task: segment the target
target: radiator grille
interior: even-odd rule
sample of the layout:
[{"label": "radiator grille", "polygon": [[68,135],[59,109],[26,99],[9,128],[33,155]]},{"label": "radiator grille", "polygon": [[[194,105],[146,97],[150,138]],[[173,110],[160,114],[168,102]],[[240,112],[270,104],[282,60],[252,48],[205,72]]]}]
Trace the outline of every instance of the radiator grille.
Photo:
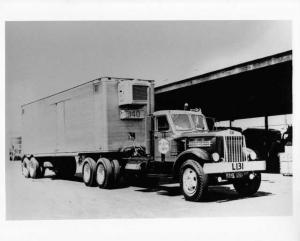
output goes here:
[{"label": "radiator grille", "polygon": [[225,139],[225,161],[230,162],[241,162],[246,161],[246,157],[243,152],[244,140],[243,136],[226,136]]},{"label": "radiator grille", "polygon": [[148,88],[147,86],[137,85],[133,85],[133,100],[147,100],[147,88]]}]

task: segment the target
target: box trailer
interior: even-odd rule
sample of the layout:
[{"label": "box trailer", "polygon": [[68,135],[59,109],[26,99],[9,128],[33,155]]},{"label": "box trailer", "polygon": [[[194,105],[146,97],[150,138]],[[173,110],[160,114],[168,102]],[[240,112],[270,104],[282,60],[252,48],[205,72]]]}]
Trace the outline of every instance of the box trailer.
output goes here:
[{"label": "box trailer", "polygon": [[43,176],[46,167],[53,169],[58,176],[73,176],[78,169],[81,173],[84,182],[88,187],[96,184],[101,188],[110,188],[117,187],[121,176],[170,176],[180,183],[183,194],[186,200],[197,201],[202,198],[208,185],[212,183],[216,184],[233,183],[237,191],[244,195],[251,195],[258,190],[260,183],[260,172],[265,169],[265,161],[257,160],[255,152],[246,147],[244,138],[241,133],[230,130],[220,131],[210,131],[207,126],[206,119],[200,110],[166,110],[154,112],[154,81],[150,80],[103,77],[27,104],[22,106],[22,118],[23,128],[22,139],[23,143],[22,172],[25,177],[37,178]]},{"label": "box trailer", "polygon": [[[65,155],[83,153],[110,152],[117,152],[130,141],[130,134],[135,135],[135,143],[140,145],[149,146],[149,136],[146,131],[146,116],[148,116],[152,107],[150,103],[153,92],[153,86],[151,81],[122,80],[109,78],[104,78],[92,81],[59,93],[22,106],[23,131],[24,153],[39,156]],[[130,84],[134,92],[130,93],[133,100],[131,103],[127,100],[122,100],[124,103],[119,103],[118,93],[124,92],[129,88],[128,83]]]}]

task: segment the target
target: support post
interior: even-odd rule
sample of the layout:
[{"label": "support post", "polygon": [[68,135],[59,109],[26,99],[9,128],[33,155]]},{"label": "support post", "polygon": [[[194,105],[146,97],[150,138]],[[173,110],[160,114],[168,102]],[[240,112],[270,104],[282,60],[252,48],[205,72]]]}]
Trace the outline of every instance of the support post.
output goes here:
[{"label": "support post", "polygon": [[265,116],[265,130],[268,130],[269,129],[268,122],[268,116]]}]

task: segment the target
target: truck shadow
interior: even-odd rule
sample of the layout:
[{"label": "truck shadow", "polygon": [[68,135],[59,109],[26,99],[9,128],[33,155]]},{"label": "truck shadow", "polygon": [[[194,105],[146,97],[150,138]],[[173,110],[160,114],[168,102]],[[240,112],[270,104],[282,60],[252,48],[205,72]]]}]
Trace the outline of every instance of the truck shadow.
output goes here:
[{"label": "truck shadow", "polygon": [[[251,196],[245,197],[240,196],[235,190],[227,186],[210,186],[206,195],[204,198],[201,202],[208,202],[206,203],[213,202],[220,203],[227,202],[244,199],[253,198],[258,198],[258,197],[274,195],[274,194],[268,192],[260,191]],[[170,196],[178,196],[182,195],[181,191],[179,186],[159,186],[155,187],[145,187],[142,189],[138,189],[134,191],[143,192],[155,192],[159,195]]]},{"label": "truck shadow", "polygon": [[52,174],[47,174],[43,177],[39,179],[43,179],[46,178],[44,179],[59,180],[70,181],[75,182],[73,181],[78,182],[83,182],[82,179],[81,175],[75,174],[74,176],[70,177],[65,177],[57,176],[57,175],[53,173],[54,174],[50,173]]},{"label": "truck shadow", "polygon": [[244,197],[239,195],[235,190],[227,186],[213,186],[211,187],[210,187],[208,192],[206,196],[203,201],[204,202],[215,202],[220,203],[238,200],[244,199],[255,198],[265,196],[275,195],[269,192],[259,191],[251,196]]}]

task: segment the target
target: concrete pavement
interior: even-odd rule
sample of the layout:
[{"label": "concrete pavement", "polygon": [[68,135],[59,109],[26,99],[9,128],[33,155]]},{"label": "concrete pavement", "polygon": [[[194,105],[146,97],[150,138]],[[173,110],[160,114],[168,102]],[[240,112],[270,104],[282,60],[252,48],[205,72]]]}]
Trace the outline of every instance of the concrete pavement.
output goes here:
[{"label": "concrete pavement", "polygon": [[20,162],[6,162],[6,215],[8,220],[39,219],[87,219],[110,218],[154,218],[191,217],[248,216],[292,215],[292,186],[293,178],[280,175],[281,174],[263,174],[261,187],[257,193],[252,197],[244,198],[240,198],[231,185],[210,187],[208,196],[205,201],[197,203],[189,202],[185,201],[180,192],[179,184],[175,184],[161,185],[155,188],[131,186],[112,190],[104,190],[97,187],[86,187],[79,177],[75,177],[71,180],[65,180],[57,179],[50,171],[46,172],[47,177],[39,179],[26,179],[21,174],[21,166]]}]

